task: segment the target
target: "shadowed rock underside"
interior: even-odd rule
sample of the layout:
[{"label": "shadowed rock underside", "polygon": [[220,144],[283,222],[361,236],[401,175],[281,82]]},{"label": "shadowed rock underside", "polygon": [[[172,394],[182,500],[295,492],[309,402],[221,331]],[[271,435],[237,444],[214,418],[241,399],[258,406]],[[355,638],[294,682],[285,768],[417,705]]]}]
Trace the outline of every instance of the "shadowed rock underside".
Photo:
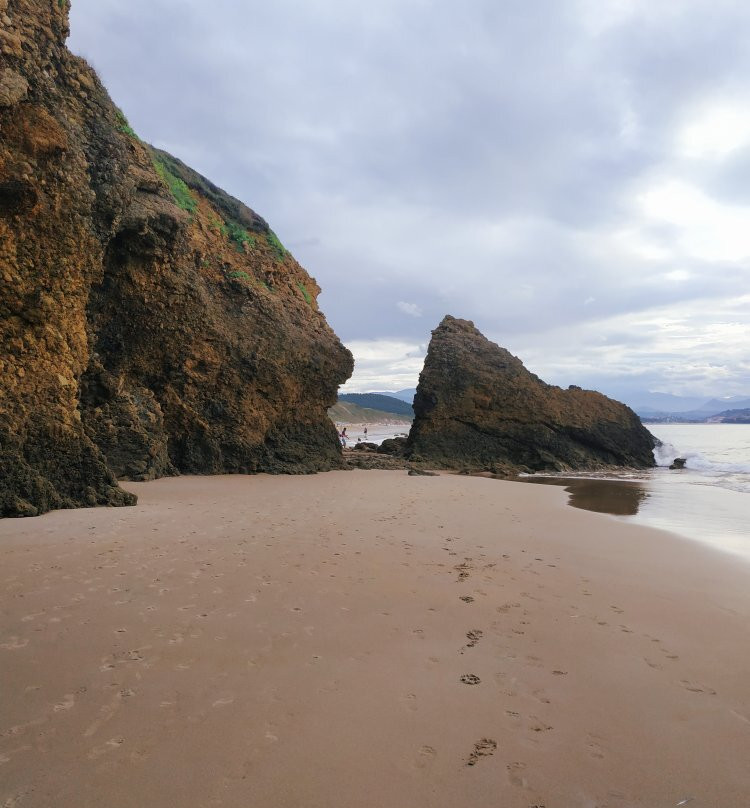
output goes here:
[{"label": "shadowed rock underside", "polygon": [[0,281],[0,515],[34,515],[52,508],[133,503],[134,497],[117,486],[116,478],[143,480],[174,473],[270,472],[300,473],[341,467],[341,449],[326,411],[336,400],[337,387],[351,375],[352,360],[317,308],[318,285],[287,252],[262,218],[176,159],[140,141],[88,65],[65,48],[69,4],[55,0],[0,0]]},{"label": "shadowed rock underside", "polygon": [[573,387],[566,390],[545,383],[525,368],[519,359],[488,340],[468,321],[446,316],[432,335],[414,401],[415,419],[408,439],[407,456],[443,467],[493,471],[508,474],[524,471],[559,471],[588,469],[608,466],[653,467],[654,438],[642,425],[635,413],[624,405],[596,392]]}]

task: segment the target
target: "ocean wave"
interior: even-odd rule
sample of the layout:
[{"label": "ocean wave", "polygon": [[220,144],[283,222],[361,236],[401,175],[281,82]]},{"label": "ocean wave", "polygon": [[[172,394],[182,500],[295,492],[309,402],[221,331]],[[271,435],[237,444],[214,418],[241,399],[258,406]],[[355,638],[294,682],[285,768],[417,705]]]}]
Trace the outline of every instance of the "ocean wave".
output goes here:
[{"label": "ocean wave", "polygon": [[691,470],[714,475],[727,474],[750,474],[750,463],[727,463],[710,460],[699,452],[688,451],[682,452],[670,443],[663,442],[653,450],[656,465],[661,467],[668,466],[678,457],[686,459],[686,468]]}]

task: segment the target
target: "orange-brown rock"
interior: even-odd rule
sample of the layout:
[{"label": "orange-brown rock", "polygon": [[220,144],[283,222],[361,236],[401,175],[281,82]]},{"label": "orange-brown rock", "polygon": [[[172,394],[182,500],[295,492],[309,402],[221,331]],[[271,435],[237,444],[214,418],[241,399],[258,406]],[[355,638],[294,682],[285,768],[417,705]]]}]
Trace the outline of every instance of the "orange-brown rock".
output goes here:
[{"label": "orange-brown rock", "polygon": [[68,30],[68,0],[7,0],[0,14],[0,425],[0,515],[36,514],[57,507],[131,503],[135,499],[117,486],[116,477],[143,479],[179,472],[306,472],[341,466],[340,444],[325,410],[335,402],[337,387],[351,374],[352,360],[317,307],[318,285],[286,251],[262,218],[177,160],[140,142],[87,63],[64,48]]},{"label": "orange-brown rock", "polygon": [[432,335],[414,401],[415,419],[407,441],[406,456],[443,467],[494,471],[507,474],[520,471],[559,471],[607,466],[649,467],[654,465],[653,449],[655,441],[631,409],[599,393],[572,387],[566,390],[545,383],[525,368],[520,360],[488,340],[468,321],[446,316]]}]

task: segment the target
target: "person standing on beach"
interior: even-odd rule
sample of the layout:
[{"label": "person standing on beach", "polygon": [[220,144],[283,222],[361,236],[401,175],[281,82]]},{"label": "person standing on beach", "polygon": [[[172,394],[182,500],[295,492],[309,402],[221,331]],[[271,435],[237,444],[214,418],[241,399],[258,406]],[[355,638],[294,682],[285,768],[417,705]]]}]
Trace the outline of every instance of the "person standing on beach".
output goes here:
[{"label": "person standing on beach", "polygon": [[364,439],[367,440],[367,436],[368,430],[366,424],[364,427]]}]

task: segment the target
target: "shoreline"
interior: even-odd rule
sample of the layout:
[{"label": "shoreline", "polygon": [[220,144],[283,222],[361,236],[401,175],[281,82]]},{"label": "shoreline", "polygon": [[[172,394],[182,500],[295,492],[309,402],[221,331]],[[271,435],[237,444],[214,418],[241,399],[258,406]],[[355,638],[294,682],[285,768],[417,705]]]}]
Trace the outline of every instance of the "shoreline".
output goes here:
[{"label": "shoreline", "polygon": [[567,506],[567,493],[555,487],[460,476],[407,477],[404,471],[353,471],[298,477],[183,477],[123,485],[141,499],[131,508],[57,511],[34,519],[0,521],[4,603],[0,656],[7,696],[0,705],[0,804],[28,807],[245,805],[326,808],[381,805],[442,806],[667,806],[692,797],[697,805],[740,805],[750,791],[746,760],[750,712],[744,673],[750,664],[745,632],[750,609],[747,565],[678,536]]}]

